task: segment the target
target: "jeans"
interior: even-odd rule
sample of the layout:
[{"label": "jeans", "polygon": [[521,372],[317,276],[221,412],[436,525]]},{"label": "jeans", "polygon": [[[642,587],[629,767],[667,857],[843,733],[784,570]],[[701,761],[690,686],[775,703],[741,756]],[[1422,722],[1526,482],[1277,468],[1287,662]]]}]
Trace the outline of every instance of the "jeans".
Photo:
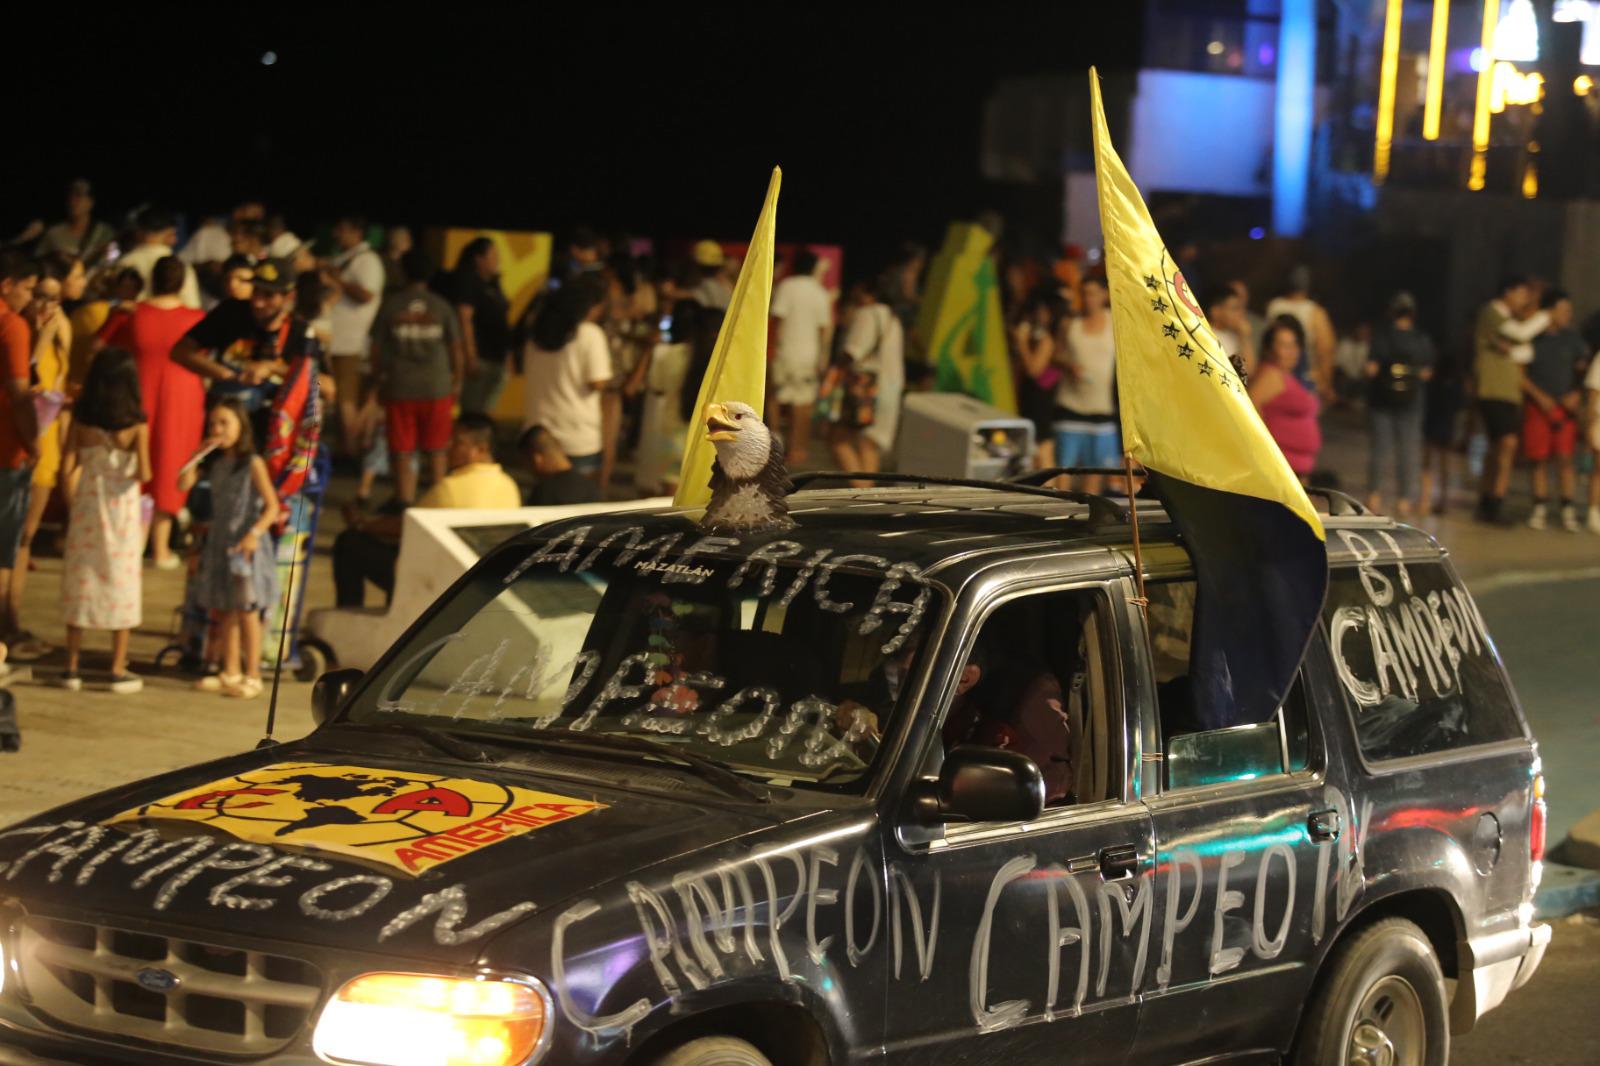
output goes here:
[{"label": "jeans", "polygon": [[1369,462],[1369,489],[1374,492],[1381,492],[1385,467],[1393,466],[1397,488],[1396,499],[1418,500],[1420,485],[1423,407],[1415,403],[1405,407],[1393,408],[1369,408],[1371,443]]},{"label": "jeans", "polygon": [[492,415],[505,384],[506,366],[504,362],[479,361],[475,372],[467,375],[463,383],[460,399],[461,412]]}]

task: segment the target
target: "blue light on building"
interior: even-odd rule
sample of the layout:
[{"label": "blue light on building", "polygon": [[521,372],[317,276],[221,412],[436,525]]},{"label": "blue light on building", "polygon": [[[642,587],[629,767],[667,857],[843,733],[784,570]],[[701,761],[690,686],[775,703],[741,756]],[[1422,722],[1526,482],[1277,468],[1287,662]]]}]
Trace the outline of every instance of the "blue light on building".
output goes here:
[{"label": "blue light on building", "polygon": [[1314,105],[1316,16],[1314,0],[1283,0],[1279,36],[1273,152],[1273,228],[1278,236],[1300,236],[1305,228]]}]

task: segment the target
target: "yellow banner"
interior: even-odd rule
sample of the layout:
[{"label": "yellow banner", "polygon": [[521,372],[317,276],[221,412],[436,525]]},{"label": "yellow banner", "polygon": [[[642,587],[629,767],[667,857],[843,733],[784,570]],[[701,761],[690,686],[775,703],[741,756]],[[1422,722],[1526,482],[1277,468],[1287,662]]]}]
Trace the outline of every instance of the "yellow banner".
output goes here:
[{"label": "yellow banner", "polygon": [[772,288],[776,205],[781,183],[781,169],[775,167],[748,251],[744,259],[687,430],[686,447],[674,503],[681,507],[703,507],[710,501],[710,479],[716,453],[705,429],[705,409],[708,403],[744,402],[763,417],[769,308]]},{"label": "yellow banner", "polygon": [[1145,467],[1198,486],[1279,502],[1306,522],[1325,541],[1322,524],[1305,491],[1266,428],[1177,265],[1172,261],[1132,180],[1109,140],[1097,72],[1090,70],[1097,183],[1114,340],[1124,447]]},{"label": "yellow banner", "polygon": [[311,848],[378,863],[414,875],[466,854],[548,825],[604,808],[604,804],[480,780],[385,769],[317,763],[272,764],[255,771],[217,780],[121,813],[107,824],[159,819],[197,822],[250,842]]}]

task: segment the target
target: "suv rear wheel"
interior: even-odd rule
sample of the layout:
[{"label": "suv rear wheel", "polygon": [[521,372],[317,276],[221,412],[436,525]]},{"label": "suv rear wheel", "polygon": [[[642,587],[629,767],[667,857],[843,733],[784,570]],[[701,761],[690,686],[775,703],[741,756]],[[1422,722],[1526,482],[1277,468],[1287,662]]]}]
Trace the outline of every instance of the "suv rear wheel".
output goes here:
[{"label": "suv rear wheel", "polygon": [[708,1036],[689,1041],[656,1060],[654,1066],[771,1066],[770,1062],[757,1048],[745,1041],[737,1038],[724,1036]]},{"label": "suv rear wheel", "polygon": [[1405,919],[1391,918],[1374,923],[1336,951],[1327,974],[1304,1019],[1293,1060],[1296,1066],[1446,1066],[1449,1049],[1447,1005],[1442,973],[1430,942],[1418,927]]}]

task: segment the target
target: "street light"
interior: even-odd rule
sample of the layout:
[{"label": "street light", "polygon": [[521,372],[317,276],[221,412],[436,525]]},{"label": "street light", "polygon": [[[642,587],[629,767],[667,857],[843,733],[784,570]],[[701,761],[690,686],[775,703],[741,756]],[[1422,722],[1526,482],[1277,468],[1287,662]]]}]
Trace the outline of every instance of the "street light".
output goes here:
[{"label": "street light", "polygon": [[[1481,191],[1486,185],[1486,155],[1489,144],[1491,94],[1493,62],[1486,62],[1479,71],[1473,128],[1473,155],[1468,185],[1471,191]],[[1484,0],[1481,43],[1486,59],[1493,54],[1495,32],[1499,11],[1499,0]]]},{"label": "street light", "polygon": [[1432,23],[1426,82],[1423,136],[1425,140],[1436,141],[1440,136],[1443,82],[1445,68],[1450,0],[1434,0]]}]

